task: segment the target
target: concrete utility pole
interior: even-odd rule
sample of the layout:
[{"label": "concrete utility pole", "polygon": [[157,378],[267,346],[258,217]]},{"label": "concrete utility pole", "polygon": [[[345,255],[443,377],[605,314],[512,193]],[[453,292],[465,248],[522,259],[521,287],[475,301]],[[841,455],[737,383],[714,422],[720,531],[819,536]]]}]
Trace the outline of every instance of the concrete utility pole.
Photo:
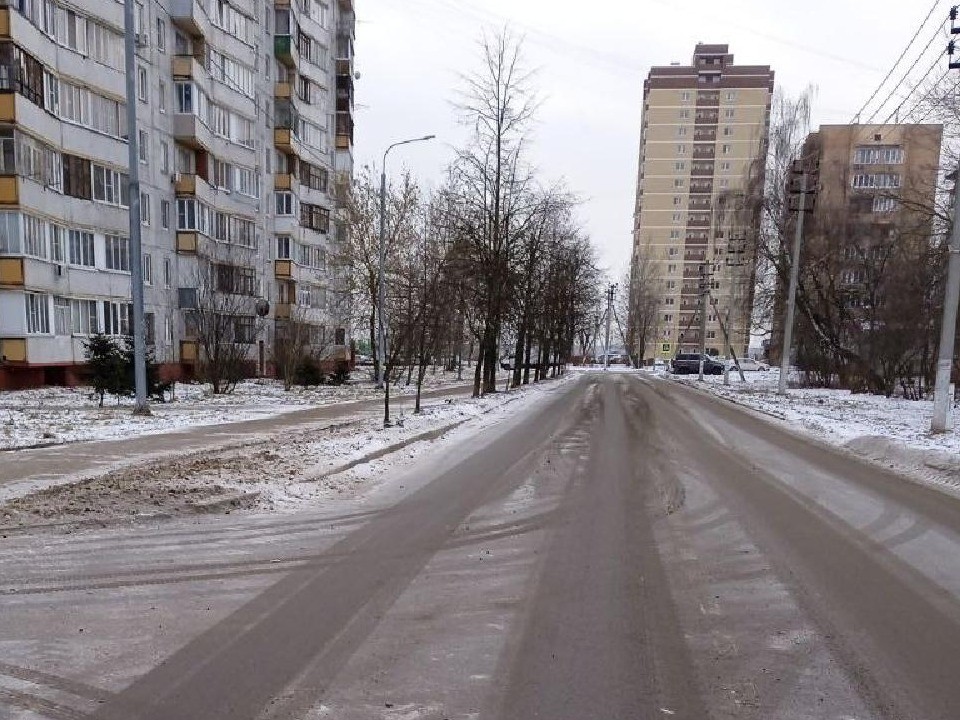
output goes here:
[{"label": "concrete utility pole", "polygon": [[147,391],[143,272],[141,237],[141,220],[137,111],[136,33],[135,0],[124,0],[126,98],[126,111],[128,143],[129,252],[130,256],[132,315],[134,345],[135,415],[150,415],[150,410],[147,397]]},{"label": "concrete utility pole", "polygon": [[[376,314],[377,318],[377,361],[378,365],[376,381],[376,389],[383,389],[384,385],[386,354],[385,349],[385,326],[384,322],[385,290],[386,234],[386,166],[387,156],[393,148],[403,145],[435,139],[436,135],[428,135],[423,137],[410,139],[398,142],[391,145],[385,150],[381,167],[380,202],[380,218],[378,260],[378,286]],[[389,416],[385,416],[385,425],[389,422]]]},{"label": "concrete utility pole", "polygon": [[[954,206],[953,221],[949,249],[948,272],[944,298],[944,302],[935,386],[933,415],[931,423],[931,431],[937,433],[946,432],[953,427],[951,408],[953,399],[950,392],[950,383],[955,347],[955,335],[960,294],[960,167],[957,168],[954,189]],[[960,69],[960,62],[954,62],[955,42],[951,41],[948,46],[949,69]],[[957,5],[950,9],[951,33],[955,35],[960,33],[960,28],[955,28],[958,13]]]},{"label": "concrete utility pole", "polygon": [[699,281],[700,287],[700,305],[701,309],[700,316],[699,343],[699,381],[704,381],[704,357],[706,350],[705,339],[710,290],[709,283],[708,266],[706,262],[701,264]]},{"label": "concrete utility pole", "polygon": [[788,374],[790,365],[790,357],[793,338],[793,329],[795,314],[795,308],[801,250],[803,224],[805,209],[805,199],[807,192],[807,173],[801,169],[800,173],[801,181],[799,197],[799,203],[792,256],[783,343],[781,350],[781,368],[778,386],[778,395],[786,395]]},{"label": "concrete utility pole", "polygon": [[608,370],[609,364],[610,336],[614,297],[617,285],[613,284],[608,287],[607,296],[606,325],[605,334],[604,370]]},{"label": "concrete utility pole", "polygon": [[960,296],[960,170],[958,170],[954,191],[954,204],[953,223],[949,251],[948,272],[944,298],[944,303],[935,386],[933,415],[931,425],[932,432],[944,432],[952,429],[952,423],[950,383],[955,347],[955,334]]}]

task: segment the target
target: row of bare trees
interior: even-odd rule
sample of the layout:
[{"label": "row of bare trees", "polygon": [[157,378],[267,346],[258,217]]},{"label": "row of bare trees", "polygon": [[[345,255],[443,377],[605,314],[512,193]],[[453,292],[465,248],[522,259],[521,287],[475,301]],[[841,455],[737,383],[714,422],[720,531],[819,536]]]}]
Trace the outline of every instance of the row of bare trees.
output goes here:
[{"label": "row of bare trees", "polygon": [[[576,222],[574,198],[560,187],[544,186],[527,159],[531,125],[537,104],[530,75],[523,70],[519,43],[507,33],[483,40],[481,70],[467,77],[458,107],[469,137],[451,164],[440,187],[428,193],[408,174],[388,184],[386,204],[385,373],[390,380],[406,379],[420,387],[429,366],[442,364],[452,369],[472,366],[475,395],[497,391],[498,369],[512,370],[504,385],[516,386],[561,372],[575,352],[575,339],[592,320],[600,280],[592,247]],[[374,173],[367,168],[357,176],[353,196],[349,237],[341,263],[346,268],[356,324],[376,357],[379,247],[379,190]]]}]

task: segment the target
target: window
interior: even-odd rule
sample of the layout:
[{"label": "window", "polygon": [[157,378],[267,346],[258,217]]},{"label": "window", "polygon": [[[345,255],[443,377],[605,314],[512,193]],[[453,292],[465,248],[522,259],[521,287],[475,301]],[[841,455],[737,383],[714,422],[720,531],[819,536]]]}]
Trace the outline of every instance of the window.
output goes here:
[{"label": "window", "polygon": [[682,102],[686,102],[690,100],[691,98],[691,93],[688,91],[683,91],[681,94],[681,100]]},{"label": "window", "polygon": [[852,184],[854,188],[874,188],[883,189],[900,187],[900,175],[891,173],[874,173],[870,174],[854,174]]},{"label": "window", "polygon": [[51,261],[58,263],[66,263],[65,244],[66,229],[59,225],[50,223],[50,241]]},{"label": "window", "polygon": [[291,256],[290,250],[291,240],[290,236],[276,236],[277,259],[289,260]]},{"label": "window", "polygon": [[152,255],[148,253],[143,255],[142,259],[143,263],[143,280],[146,285],[151,286],[153,285],[153,272]]},{"label": "window", "polygon": [[256,334],[255,319],[251,316],[238,316],[234,318],[234,342],[238,344],[251,344],[255,342]]},{"label": "window", "polygon": [[145,344],[149,346],[154,346],[156,343],[155,328],[155,314],[152,312],[144,312],[144,334]]},{"label": "window", "polygon": [[677,154],[678,154],[682,155],[686,153],[686,148],[685,144],[678,144],[677,147]]},{"label": "window", "polygon": [[176,96],[176,113],[190,114],[194,112],[194,87],[192,83],[186,82],[179,82],[175,84]]},{"label": "window", "polygon": [[306,203],[301,203],[300,208],[300,224],[309,229],[323,233],[327,233],[329,229],[329,210],[320,206]]},{"label": "window", "polygon": [[74,229],[70,229],[68,237],[69,241],[69,263],[73,265],[89,267],[95,267],[94,237],[93,233]]},{"label": "window", "polygon": [[20,215],[15,211],[5,211],[0,213],[0,254],[20,254],[21,250]]},{"label": "window", "polygon": [[735,101],[737,97],[737,93],[734,91],[727,91],[725,95],[725,99],[728,103],[729,102]]},{"label": "window", "polygon": [[275,192],[275,200],[276,216],[290,216],[294,214],[294,199],[291,192]]},{"label": "window", "polygon": [[54,296],[54,334],[59,335],[70,335],[72,331],[70,300],[67,298],[59,296]]},{"label": "window", "polygon": [[673,201],[673,205],[676,206],[680,206],[682,203],[682,198],[679,196],[674,196]]},{"label": "window", "polygon": [[164,287],[169,289],[171,287],[172,279],[172,269],[171,262],[170,258],[164,258],[163,269]]},{"label": "window", "polygon": [[169,345],[173,343],[172,325],[169,316],[164,316],[164,340],[165,344]]},{"label": "window", "polygon": [[732,108],[727,108],[724,113],[724,117],[727,119],[733,119],[735,116],[735,110]]},{"label": "window", "polygon": [[669,256],[675,256],[679,254],[678,248],[673,247],[675,248],[669,248],[668,253]]},{"label": "window", "polygon": [[731,164],[728,162],[721,162],[720,165],[720,170],[723,172],[729,172],[731,168]]},{"label": "window", "polygon": [[166,25],[164,20],[160,18],[156,18],[156,42],[157,50],[163,54],[166,50]]},{"label": "window", "polygon": [[47,255],[46,238],[46,223],[38,217],[26,214],[23,214],[23,254],[43,259],[46,259]]},{"label": "window", "polygon": [[685,162],[680,161],[675,163],[675,170],[678,171],[684,171],[685,169]]},{"label": "window", "polygon": [[169,144],[165,141],[160,141],[160,148],[161,172],[165,174],[169,172]]},{"label": "window", "polygon": [[896,198],[890,197],[876,196],[873,198],[872,211],[875,213],[888,213],[896,211],[898,203]]},{"label": "window", "polygon": [[677,129],[677,135],[680,136],[686,136],[687,132],[687,128],[683,126],[679,126]]},{"label": "window", "polygon": [[130,257],[129,242],[128,238],[123,237],[116,235],[106,235],[105,240],[105,267],[110,270],[130,272]]},{"label": "window", "polygon": [[148,85],[148,77],[146,68],[143,66],[138,66],[137,71],[137,95],[139,100],[144,103],[147,103],[148,99],[148,93],[147,89]]},{"label": "window", "polygon": [[904,152],[902,148],[898,146],[875,146],[871,147],[858,147],[855,152],[854,159],[854,164],[902,164],[904,159]]},{"label": "window", "polygon": [[687,109],[682,109],[680,112],[680,119],[685,120],[685,119],[689,119],[690,115],[690,111]]},{"label": "window", "polygon": [[671,240],[676,240],[680,238],[680,231],[678,230],[671,230],[669,236]]},{"label": "window", "polygon": [[116,170],[102,166],[93,164],[93,199],[99,201],[127,208],[129,204],[127,175]]},{"label": "window", "polygon": [[731,145],[729,144],[723,144],[721,148],[722,155],[723,154],[729,154],[731,151]]},{"label": "window", "polygon": [[300,173],[300,183],[310,188],[322,192],[326,192],[328,185],[328,170],[311,164],[301,160],[299,165]]},{"label": "window", "polygon": [[723,130],[723,135],[726,136],[732,136],[733,134],[733,128],[729,127],[724,127]]},{"label": "window", "polygon": [[141,191],[140,200],[141,224],[148,227],[151,223],[151,207],[149,194]]},{"label": "window", "polygon": [[675,223],[681,223],[683,218],[682,213],[673,213],[672,218],[672,222]]},{"label": "window", "polygon": [[[674,188],[683,188],[685,183],[686,182],[682,179],[678,179],[680,178],[674,180]],[[676,201],[675,204],[677,204]]]},{"label": "window", "polygon": [[49,303],[49,296],[45,294],[28,292],[24,294],[25,300],[27,326],[27,333],[34,334],[50,334]]},{"label": "window", "polygon": [[170,225],[169,214],[170,216],[170,204],[168,200],[161,200],[160,205],[160,213],[161,227],[164,229],[169,229]]},{"label": "window", "polygon": [[165,81],[161,79],[158,86],[158,108],[160,113],[166,113],[167,97],[167,86]]},{"label": "window", "polygon": [[149,136],[147,131],[140,129],[138,132],[138,152],[139,162],[145,165],[148,163],[149,155]]},{"label": "window", "polygon": [[671,322],[673,318],[673,314],[664,314],[663,318],[664,322]]},{"label": "window", "polygon": [[104,333],[108,335],[130,335],[132,326],[132,305],[128,303],[109,301],[103,301],[104,327]]},{"label": "window", "polygon": [[677,271],[677,265],[675,264],[669,264],[668,267],[668,273],[673,273]]}]

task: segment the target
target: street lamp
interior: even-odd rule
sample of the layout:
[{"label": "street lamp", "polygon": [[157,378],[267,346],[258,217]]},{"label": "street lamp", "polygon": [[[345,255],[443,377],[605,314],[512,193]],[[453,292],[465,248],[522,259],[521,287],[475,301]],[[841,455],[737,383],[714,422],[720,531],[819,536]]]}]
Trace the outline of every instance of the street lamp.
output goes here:
[{"label": "street lamp", "polygon": [[385,272],[386,250],[386,166],[387,156],[393,148],[403,145],[435,139],[435,134],[422,137],[404,140],[390,145],[383,154],[380,191],[380,224],[378,278],[377,317],[377,352],[378,368],[376,382],[376,387],[381,390],[384,386],[386,354],[385,349],[384,305],[385,301]]}]

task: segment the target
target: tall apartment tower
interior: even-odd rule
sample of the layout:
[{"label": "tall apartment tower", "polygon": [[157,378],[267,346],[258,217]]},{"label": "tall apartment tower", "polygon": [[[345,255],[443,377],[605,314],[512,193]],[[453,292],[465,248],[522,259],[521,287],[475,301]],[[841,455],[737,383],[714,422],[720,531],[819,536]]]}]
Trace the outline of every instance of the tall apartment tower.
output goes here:
[{"label": "tall apartment tower", "polygon": [[204,312],[225,319],[230,343],[245,346],[250,371],[269,374],[272,347],[294,318],[307,327],[315,344],[346,344],[335,271],[328,262],[346,235],[342,214],[352,175],[354,10],[352,0],[145,0],[136,4],[137,128],[126,127],[123,3],[111,0],[2,0],[0,12],[0,388],[77,381],[87,336],[99,332],[120,336],[132,332],[128,226],[127,137],[136,131],[139,145],[147,343],[170,377],[190,376],[204,349],[198,319]]},{"label": "tall apartment tower", "polygon": [[[763,161],[766,152],[774,74],[769,66],[736,66],[727,45],[697,44],[691,65],[652,67],[644,84],[644,100],[633,242],[630,317],[628,321],[634,338],[645,336],[645,342],[629,349],[647,361],[672,357],[678,352],[696,352],[700,345],[700,314],[705,288],[709,286],[705,346],[711,354],[726,354],[721,327],[726,327],[737,354],[745,354],[749,342],[755,263],[747,239],[756,222],[744,210],[747,190],[762,186]],[[641,294],[649,299],[644,304],[636,301]]]}]

